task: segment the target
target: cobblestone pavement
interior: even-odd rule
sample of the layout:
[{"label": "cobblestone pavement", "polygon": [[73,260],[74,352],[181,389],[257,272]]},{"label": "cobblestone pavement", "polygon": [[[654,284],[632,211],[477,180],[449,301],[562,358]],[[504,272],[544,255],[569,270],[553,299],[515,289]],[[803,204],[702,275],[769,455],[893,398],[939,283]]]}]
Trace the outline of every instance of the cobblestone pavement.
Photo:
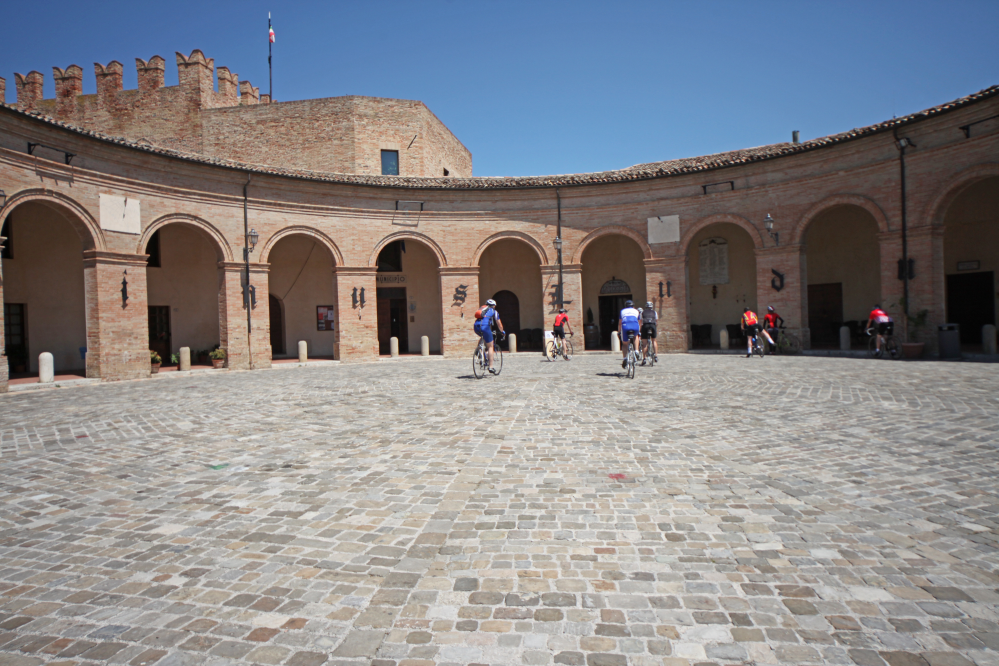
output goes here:
[{"label": "cobblestone pavement", "polygon": [[671,356],[627,381],[612,356],[581,356],[568,363],[509,355],[501,377],[474,380],[467,361],[412,361],[179,377],[0,396],[0,664],[228,664],[428,666],[432,664],[560,664],[598,666],[756,663],[945,666],[999,664],[999,459],[999,369],[992,365],[820,358],[747,359],[733,356]]}]

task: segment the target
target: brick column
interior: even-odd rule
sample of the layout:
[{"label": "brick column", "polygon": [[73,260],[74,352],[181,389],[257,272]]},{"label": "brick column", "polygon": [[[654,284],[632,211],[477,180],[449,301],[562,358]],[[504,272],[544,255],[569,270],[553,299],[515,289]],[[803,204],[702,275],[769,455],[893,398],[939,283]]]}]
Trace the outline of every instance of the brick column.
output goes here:
[{"label": "brick column", "polygon": [[[684,353],[689,349],[689,321],[687,305],[686,270],[687,256],[682,256],[645,260],[646,284],[646,295],[654,303],[659,314],[659,323],[657,329],[657,342],[658,350],[663,352]],[[660,297],[660,281],[662,285],[662,297]]]},{"label": "brick column", "polygon": [[[798,336],[806,350],[810,348],[810,331],[807,326],[807,295],[805,263],[805,246],[792,244],[783,246],[755,249],[757,272],[757,302],[758,316],[762,319],[767,310],[767,306],[772,305],[785,321],[785,325],[788,331]],[[783,275],[783,285],[779,291],[774,286],[781,286],[781,278],[773,273],[774,269]]]},{"label": "brick column", "polygon": [[442,354],[446,357],[454,358],[472,355],[478,339],[473,329],[475,312],[480,304],[479,283],[479,267],[475,266],[439,267],[442,313]]},{"label": "brick column", "polygon": [[146,255],[120,254],[90,250],[83,253],[87,339],[86,370],[87,377],[98,377],[105,381],[112,381],[150,377],[151,367],[148,340],[148,307],[147,302]]},{"label": "brick column", "polygon": [[[5,347],[5,336],[1,333],[4,329],[4,320],[2,304],[4,302],[3,295],[3,285],[2,260],[0,260],[0,393],[5,393],[8,391],[9,371]],[[5,238],[0,235],[0,254],[2,254]]]},{"label": "brick column", "polygon": [[877,234],[879,245],[881,276],[881,288],[880,305],[896,322],[896,334],[903,339],[904,334],[902,330],[902,313],[903,281],[898,278],[898,261],[902,256],[900,231]]},{"label": "brick column", "polygon": [[[582,334],[586,323],[582,295],[582,264],[563,264],[563,288],[564,292],[563,301],[573,330]],[[543,300],[543,330],[550,330],[554,323],[554,317],[558,310],[557,288],[558,282],[558,264],[541,266],[542,289],[544,293]],[[577,344],[576,348],[582,351],[582,344]],[[582,343],[582,339],[576,341]]]},{"label": "brick column", "polygon": [[243,293],[243,285],[245,278],[245,265],[238,262],[219,262],[219,311],[220,345],[226,352],[226,367],[230,369],[255,369],[271,367],[271,355],[269,323],[268,274],[269,264],[250,264],[250,283],[256,290],[256,305],[252,309],[252,336],[247,337],[247,314]]},{"label": "brick column", "polygon": [[[337,345],[336,353],[341,362],[369,361],[378,359],[378,336],[376,267],[361,267],[335,266],[335,270]],[[365,302],[362,308],[360,302],[360,292],[363,287]],[[356,288],[359,302],[354,306],[353,295]]]}]

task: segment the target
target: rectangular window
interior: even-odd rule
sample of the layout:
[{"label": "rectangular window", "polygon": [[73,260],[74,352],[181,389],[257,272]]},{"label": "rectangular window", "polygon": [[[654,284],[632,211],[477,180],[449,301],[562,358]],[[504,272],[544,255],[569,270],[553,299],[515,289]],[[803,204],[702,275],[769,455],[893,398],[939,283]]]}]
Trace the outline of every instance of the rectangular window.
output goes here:
[{"label": "rectangular window", "polygon": [[3,243],[3,249],[0,258],[7,259],[13,259],[13,238],[12,240],[13,229],[12,231],[13,223],[12,215],[9,215],[0,227],[0,236],[7,238]]},{"label": "rectangular window", "polygon": [[399,175],[399,154],[397,150],[381,150],[381,171],[382,175]]},{"label": "rectangular window", "polygon": [[161,267],[160,246],[160,241],[159,230],[156,230],[150,238],[146,248],[146,254],[148,255],[147,266],[150,267]]}]

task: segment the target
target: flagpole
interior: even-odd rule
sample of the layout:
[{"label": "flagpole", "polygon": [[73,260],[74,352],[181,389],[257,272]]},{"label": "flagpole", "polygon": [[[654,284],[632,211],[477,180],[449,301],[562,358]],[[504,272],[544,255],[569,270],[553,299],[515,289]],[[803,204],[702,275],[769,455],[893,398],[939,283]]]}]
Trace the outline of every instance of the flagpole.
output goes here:
[{"label": "flagpole", "polygon": [[269,72],[269,94],[271,102],[273,102],[273,89],[272,66],[272,42],[270,36],[272,28],[271,21],[271,13],[268,11],[268,36],[269,54],[268,58]]}]

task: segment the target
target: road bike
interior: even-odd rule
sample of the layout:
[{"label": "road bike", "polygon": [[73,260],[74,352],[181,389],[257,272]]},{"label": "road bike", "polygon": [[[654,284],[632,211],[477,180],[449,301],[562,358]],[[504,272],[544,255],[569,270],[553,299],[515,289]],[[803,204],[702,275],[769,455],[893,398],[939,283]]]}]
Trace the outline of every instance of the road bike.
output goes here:
[{"label": "road bike", "polygon": [[762,344],[759,332],[751,337],[752,353],[759,355],[762,359],[765,355],[764,350]]},{"label": "road bike", "polygon": [[652,342],[651,338],[641,339],[640,345],[641,363],[644,367],[647,363],[650,368],[654,365],[657,360],[656,354],[652,353],[652,347],[651,349]]},{"label": "road bike", "polygon": [[[479,380],[486,375],[489,369],[489,364],[487,356],[486,344],[480,336],[479,341],[472,358],[474,376]],[[494,374],[498,376],[502,370],[503,360],[503,355],[499,345],[494,342],[493,359],[493,366]],[[496,342],[499,342],[497,337]]]},{"label": "road bike", "polygon": [[785,328],[781,326],[774,337],[774,350],[780,354],[796,354],[800,353],[802,348],[800,340],[793,334],[786,332]]},{"label": "road bike", "polygon": [[878,334],[874,328],[867,328],[865,331],[870,338],[868,346],[869,355],[873,358],[887,358],[893,360],[903,357],[900,345],[893,333],[893,323],[889,323],[886,333],[881,335],[883,341],[881,346],[881,350],[877,350],[877,342]]},{"label": "road bike", "polygon": [[635,377],[635,370],[638,359],[638,354],[634,342],[635,338],[634,334],[629,334],[627,355],[625,359],[626,363],[625,366],[627,378],[632,379]]},{"label": "road bike", "polygon": [[[546,344],[546,351],[545,355],[548,360],[554,362],[560,356],[567,361],[571,360],[573,353],[572,341],[567,338],[561,338],[556,336]],[[573,335],[570,332],[570,337]]]}]

